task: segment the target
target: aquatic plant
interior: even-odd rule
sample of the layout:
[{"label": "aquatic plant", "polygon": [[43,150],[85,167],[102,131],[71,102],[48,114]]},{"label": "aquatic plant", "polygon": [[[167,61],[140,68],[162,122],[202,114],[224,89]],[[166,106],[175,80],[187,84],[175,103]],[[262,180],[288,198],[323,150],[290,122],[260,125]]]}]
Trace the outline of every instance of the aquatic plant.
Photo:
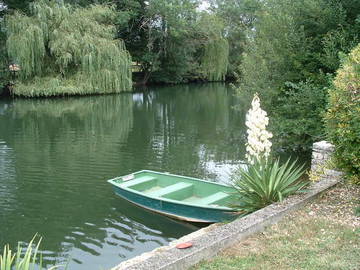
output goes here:
[{"label": "aquatic plant", "polygon": [[[5,245],[2,256],[0,253],[0,270],[34,270],[37,265],[39,270],[42,269],[42,259],[41,255],[39,256],[38,252],[41,241],[41,238],[36,245],[35,243],[35,236],[29,243],[26,249],[25,253],[23,253],[23,250],[19,243],[16,253],[10,249],[9,245]],[[58,267],[54,266],[48,269],[49,270],[55,269]]]}]

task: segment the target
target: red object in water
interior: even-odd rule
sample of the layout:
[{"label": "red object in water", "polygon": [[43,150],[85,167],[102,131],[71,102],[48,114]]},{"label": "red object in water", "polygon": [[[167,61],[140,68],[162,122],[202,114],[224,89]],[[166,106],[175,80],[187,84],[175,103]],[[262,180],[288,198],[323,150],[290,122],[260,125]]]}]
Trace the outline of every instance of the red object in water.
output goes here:
[{"label": "red object in water", "polygon": [[184,249],[192,247],[194,245],[190,242],[183,242],[185,243],[181,243],[177,245],[176,244],[176,248],[180,249]]}]

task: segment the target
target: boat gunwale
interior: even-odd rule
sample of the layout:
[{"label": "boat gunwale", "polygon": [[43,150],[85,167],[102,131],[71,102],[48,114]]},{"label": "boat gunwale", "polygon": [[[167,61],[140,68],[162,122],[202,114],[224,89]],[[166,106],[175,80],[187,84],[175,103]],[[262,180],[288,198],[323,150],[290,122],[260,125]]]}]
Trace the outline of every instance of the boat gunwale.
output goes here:
[{"label": "boat gunwale", "polygon": [[[165,201],[170,203],[174,203],[180,205],[185,205],[193,207],[206,208],[204,209],[222,210],[228,212],[237,212],[236,209],[228,207],[222,206],[205,206],[198,204],[194,204],[177,200],[170,199],[161,197],[156,197],[150,196],[136,190],[125,187],[120,186],[121,183],[117,183],[113,181],[118,180],[127,175],[124,175],[107,180],[109,183],[121,189],[140,195],[149,198],[161,201]],[[164,175],[169,176],[173,176],[183,178],[187,178],[187,179],[200,181],[205,183],[230,188],[234,188],[220,183],[216,183],[192,177],[184,176],[168,173],[159,172],[150,170],[142,170],[132,173],[131,174],[135,175],[141,173],[146,172]]]}]

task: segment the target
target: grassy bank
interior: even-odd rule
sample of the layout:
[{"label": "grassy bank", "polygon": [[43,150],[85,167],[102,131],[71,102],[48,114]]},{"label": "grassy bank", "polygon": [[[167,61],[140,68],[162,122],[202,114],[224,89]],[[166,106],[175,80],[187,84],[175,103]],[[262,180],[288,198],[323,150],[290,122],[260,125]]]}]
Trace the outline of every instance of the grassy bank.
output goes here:
[{"label": "grassy bank", "polygon": [[302,209],[293,213],[277,224],[267,229],[262,233],[257,234],[224,251],[212,260],[203,262],[192,268],[194,270],[202,269],[206,270],[215,269],[229,270],[234,269],[274,269],[278,270],[287,269],[332,269],[341,270],[360,269],[360,218],[358,208],[360,204],[360,187],[341,184],[325,193],[317,200],[308,204]]}]

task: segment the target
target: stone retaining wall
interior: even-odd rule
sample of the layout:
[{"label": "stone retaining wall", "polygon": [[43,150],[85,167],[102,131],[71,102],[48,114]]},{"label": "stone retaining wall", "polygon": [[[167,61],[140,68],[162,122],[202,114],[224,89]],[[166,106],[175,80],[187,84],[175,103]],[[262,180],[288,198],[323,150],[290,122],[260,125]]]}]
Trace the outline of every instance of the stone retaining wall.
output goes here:
[{"label": "stone retaining wall", "polygon": [[334,146],[328,142],[326,141],[321,141],[313,144],[312,154],[311,167],[311,173],[318,175],[324,174],[324,170],[328,169],[328,163],[330,162],[331,154],[332,154],[334,150]]}]

